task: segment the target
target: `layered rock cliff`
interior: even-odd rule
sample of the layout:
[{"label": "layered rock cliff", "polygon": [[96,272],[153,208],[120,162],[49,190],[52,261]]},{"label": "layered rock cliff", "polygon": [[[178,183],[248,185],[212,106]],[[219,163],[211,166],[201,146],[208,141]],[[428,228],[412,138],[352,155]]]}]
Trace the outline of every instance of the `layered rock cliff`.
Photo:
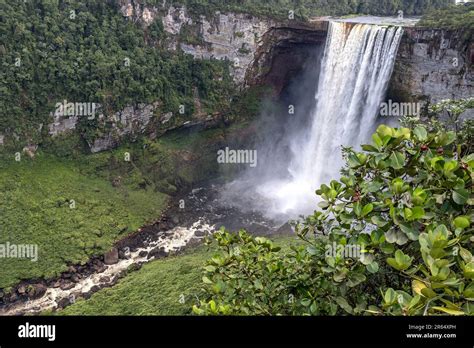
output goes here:
[{"label": "layered rock cliff", "polygon": [[[217,13],[210,17],[192,15],[183,7],[167,6],[165,2],[158,6],[147,6],[135,0],[119,0],[120,11],[126,19],[147,27],[155,21],[161,21],[166,34],[163,44],[170,50],[181,51],[191,55],[196,59],[216,59],[231,61],[231,75],[240,90],[255,86],[267,85],[273,88],[275,94],[279,94],[308,58],[311,47],[323,46],[326,40],[328,19],[320,19],[304,23],[293,20],[283,22],[255,17],[247,14]],[[398,54],[396,64],[389,89],[389,98],[405,102],[421,101],[434,102],[449,98],[464,98],[474,95],[473,44],[464,32],[410,28],[406,28]],[[117,146],[125,136],[134,136],[146,132],[155,136],[153,127],[158,123],[166,130],[166,123],[173,117],[173,113],[161,114],[159,108],[160,100],[150,105],[130,106],[108,117],[114,121],[108,123],[108,131],[89,143],[92,152],[102,151]],[[76,128],[77,118],[56,118],[49,126],[50,134],[54,136]],[[196,113],[188,120],[174,126],[212,122],[220,115],[206,115],[201,113],[198,106]],[[196,103],[199,107],[199,101],[197,96]],[[0,144],[3,139],[0,135]]]},{"label": "layered rock cliff", "polygon": [[389,95],[395,99],[406,101],[420,101],[434,103],[444,99],[450,99],[465,98],[474,96],[474,45],[468,31],[454,31],[414,28],[405,28],[405,33],[401,42],[389,91]]}]

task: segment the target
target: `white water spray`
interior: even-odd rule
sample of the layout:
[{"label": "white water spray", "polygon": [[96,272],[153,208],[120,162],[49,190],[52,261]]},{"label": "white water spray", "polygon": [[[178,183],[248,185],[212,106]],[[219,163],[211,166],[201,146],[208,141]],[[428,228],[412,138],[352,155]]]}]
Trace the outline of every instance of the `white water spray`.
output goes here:
[{"label": "white water spray", "polygon": [[310,126],[291,142],[292,159],[288,166],[289,180],[276,180],[258,184],[256,190],[265,202],[267,215],[274,218],[283,217],[295,217],[299,214],[309,214],[314,210],[316,198],[314,191],[322,184],[338,178],[338,172],[343,167],[341,145],[356,147],[360,144],[366,142],[376,126],[379,107],[385,95],[392,72],[398,48],[403,32],[403,28],[375,25],[334,22],[330,22],[329,29],[316,96],[316,106],[313,112]]}]

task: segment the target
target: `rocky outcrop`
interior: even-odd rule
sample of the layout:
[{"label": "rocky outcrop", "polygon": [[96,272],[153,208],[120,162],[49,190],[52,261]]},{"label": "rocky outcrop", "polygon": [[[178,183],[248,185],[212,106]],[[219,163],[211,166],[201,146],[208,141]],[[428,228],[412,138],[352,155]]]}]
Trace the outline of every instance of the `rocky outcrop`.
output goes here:
[{"label": "rocky outcrop", "polygon": [[171,5],[166,14],[162,19],[164,31],[172,35],[176,35],[180,34],[183,25],[193,25],[193,20],[188,14],[185,7],[179,7],[175,8],[175,7]]},{"label": "rocky outcrop", "polygon": [[[224,13],[216,12],[211,19],[201,16],[192,18],[188,13],[185,7],[175,7],[171,6],[166,15],[162,19],[164,28],[170,39],[168,45],[169,49],[179,49],[199,59],[216,59],[232,61],[231,73],[236,83],[242,85],[247,71],[253,61],[257,49],[264,43],[263,36],[275,24],[272,20],[259,18],[248,14]],[[185,27],[189,28],[187,35],[193,35],[193,43],[183,33]]]},{"label": "rocky outcrop", "polygon": [[106,125],[111,130],[101,137],[97,138],[91,143],[89,145],[92,153],[103,151],[117,146],[122,138],[127,135],[135,136],[144,132],[154,116],[155,111],[159,108],[161,102],[156,102],[152,104],[148,104],[140,103],[136,106],[129,106],[118,112],[108,118],[104,117],[99,119],[99,127],[105,128]]},{"label": "rocky outcrop", "polygon": [[52,116],[54,117],[54,121],[50,124],[48,126],[50,135],[55,136],[75,129],[79,118],[78,116],[73,116],[63,117],[56,115],[57,116]]},{"label": "rocky outcrop", "polygon": [[[150,104],[139,103],[138,105],[125,107],[124,109],[109,116],[100,113],[97,117],[99,128],[106,128],[110,129],[106,134],[97,138],[89,144],[92,153],[98,152],[115,147],[125,135],[137,135],[144,132],[154,116],[155,112],[162,103],[158,102]],[[53,115],[55,121],[48,125],[49,129],[50,136],[56,136],[76,129],[80,116],[73,115],[69,116]]]},{"label": "rocky outcrop", "polygon": [[192,45],[184,43],[180,44],[181,49],[185,52],[192,55],[196,58],[207,59],[213,58],[222,60],[226,59],[232,62],[232,72],[235,81],[239,84],[243,84],[246,73],[254,59],[255,54],[259,47],[264,44],[263,36],[275,24],[269,20],[265,20],[249,15],[228,13],[230,14],[216,13],[212,23],[201,16],[197,24],[203,41],[203,45]]},{"label": "rocky outcrop", "polygon": [[405,28],[405,33],[401,42],[389,90],[389,96],[397,100],[409,102],[418,101],[434,103],[444,99],[452,99],[472,97],[474,93],[474,73],[473,46],[471,41],[464,31],[453,31],[413,28]]},{"label": "rocky outcrop", "polygon": [[265,85],[272,86],[275,94],[280,93],[286,85],[288,85],[292,77],[296,76],[308,59],[313,56],[316,50],[322,51],[327,35],[328,22],[319,21],[315,21],[310,23],[295,23],[289,22],[272,28],[264,34],[263,43],[256,51],[254,61],[246,73],[245,82],[246,86],[261,85]]},{"label": "rocky outcrop", "polygon": [[142,2],[138,1],[130,0],[119,0],[120,10],[123,16],[127,18],[131,19],[135,22],[139,21],[146,26],[150,25],[159,14],[161,9],[159,8],[164,6],[165,2],[162,3],[160,7],[152,6],[145,6]]}]

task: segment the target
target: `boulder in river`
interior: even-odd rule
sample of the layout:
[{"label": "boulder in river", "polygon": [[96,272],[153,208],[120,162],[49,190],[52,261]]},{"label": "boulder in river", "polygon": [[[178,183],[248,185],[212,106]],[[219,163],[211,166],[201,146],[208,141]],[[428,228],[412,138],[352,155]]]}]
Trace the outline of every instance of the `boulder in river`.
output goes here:
[{"label": "boulder in river", "polygon": [[159,258],[166,257],[169,253],[165,251],[166,250],[162,247],[158,247],[156,248],[155,248],[149,252],[147,259],[155,258]]},{"label": "boulder in river", "polygon": [[197,237],[202,237],[206,236],[207,232],[206,234],[206,231],[202,230],[199,230],[195,231],[194,235]]},{"label": "boulder in river", "polygon": [[98,280],[102,283],[109,283],[110,281],[110,277],[108,276],[103,276]]},{"label": "boulder in river", "polygon": [[47,288],[44,284],[38,283],[39,284],[35,284],[28,286],[27,290],[27,294],[30,299],[35,299],[40,298],[46,293],[47,289]]},{"label": "boulder in river", "polygon": [[75,284],[73,282],[69,281],[65,281],[63,280],[60,285],[60,289],[64,291],[67,290],[71,289],[75,287]]},{"label": "boulder in river", "polygon": [[26,286],[27,285],[23,284],[19,286],[17,290],[20,295],[22,295],[26,293]]},{"label": "boulder in river", "polygon": [[61,298],[57,303],[57,307],[61,309],[65,308],[67,306],[72,303],[68,297],[63,297],[65,298]]},{"label": "boulder in river", "polygon": [[111,251],[107,252],[104,257],[104,263],[107,265],[112,265],[118,263],[119,260],[118,249],[114,247]]}]

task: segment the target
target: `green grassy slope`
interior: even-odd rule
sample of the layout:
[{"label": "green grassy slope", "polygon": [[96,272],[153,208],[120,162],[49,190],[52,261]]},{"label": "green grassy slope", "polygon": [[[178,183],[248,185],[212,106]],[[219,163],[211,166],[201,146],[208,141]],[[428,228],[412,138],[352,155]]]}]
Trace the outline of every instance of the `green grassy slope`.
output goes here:
[{"label": "green grassy slope", "polygon": [[78,263],[86,261],[91,255],[104,253],[111,247],[114,241],[132,232],[145,223],[158,217],[165,206],[167,195],[149,189],[140,189],[130,186],[113,187],[108,179],[93,174],[86,160],[74,162],[40,153],[34,160],[23,157],[20,162],[13,161],[13,156],[0,158],[0,243],[27,244],[37,244],[39,257],[37,263],[26,259],[0,258],[0,288],[11,286],[21,279],[54,276],[66,269],[66,263]]}]

